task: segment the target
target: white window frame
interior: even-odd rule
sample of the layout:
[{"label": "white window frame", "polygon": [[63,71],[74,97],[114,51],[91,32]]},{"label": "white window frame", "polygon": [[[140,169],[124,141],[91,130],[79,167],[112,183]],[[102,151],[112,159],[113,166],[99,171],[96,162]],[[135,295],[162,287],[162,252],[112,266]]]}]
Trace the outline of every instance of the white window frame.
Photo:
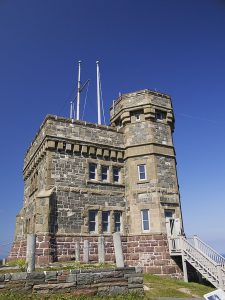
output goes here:
[{"label": "white window frame", "polygon": [[[101,181],[106,182],[110,181],[109,180],[109,167],[105,165],[102,165],[101,168]],[[107,169],[107,173],[105,173],[103,174],[107,174],[107,178],[105,179],[102,178],[103,172],[103,168],[106,168]]]},{"label": "white window frame", "polygon": [[[97,180],[97,164],[93,163],[89,163],[89,180]],[[91,166],[95,166],[95,172],[91,172],[90,170]],[[91,178],[90,174],[94,174],[94,178]]]},{"label": "white window frame", "polygon": [[[144,232],[150,232],[150,214],[149,209],[142,209],[141,212],[141,220],[142,232],[146,233]],[[148,212],[148,220],[144,220],[143,217],[143,212],[146,211]],[[149,229],[144,229],[144,221],[148,221],[148,225]]]},{"label": "white window frame", "polygon": [[[120,183],[120,178],[121,174],[120,176],[121,173],[119,168],[117,167],[113,167],[112,170],[113,175],[112,173],[113,177],[112,175],[113,179],[113,183]],[[118,169],[116,170],[118,170],[118,181],[115,181],[114,178],[114,170]]]},{"label": "white window frame", "polygon": [[[110,233],[110,211],[102,211],[102,233]],[[107,213],[108,216],[107,221],[108,222],[104,222],[103,219],[103,215],[104,213]],[[104,231],[103,228],[103,223],[107,223],[107,231]]]},{"label": "white window frame", "polygon": [[[139,181],[142,181],[147,180],[146,165],[147,164],[139,164],[138,167],[138,175]],[[140,171],[140,167],[143,166],[144,166],[144,172],[145,178],[141,178],[140,174],[141,176],[141,173],[144,173]]]},{"label": "white window frame", "polygon": [[[88,222],[89,232],[90,234],[94,234],[97,233],[98,223],[98,211],[96,210],[89,210],[88,218],[89,218]],[[95,219],[94,221],[90,221],[90,212],[94,212],[95,214]],[[90,230],[90,222],[94,223],[95,224],[95,228],[94,232],[93,230]]]}]

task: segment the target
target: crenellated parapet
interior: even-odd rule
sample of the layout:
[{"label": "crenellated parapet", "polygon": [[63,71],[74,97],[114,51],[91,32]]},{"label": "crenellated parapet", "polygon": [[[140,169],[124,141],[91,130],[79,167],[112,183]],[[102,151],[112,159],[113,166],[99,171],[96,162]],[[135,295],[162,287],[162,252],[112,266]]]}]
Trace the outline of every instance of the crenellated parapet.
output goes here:
[{"label": "crenellated parapet", "polygon": [[110,109],[110,117],[112,126],[117,126],[119,127],[124,126],[128,123],[134,122],[136,114],[141,114],[141,121],[149,120],[154,122],[156,119],[157,113],[162,113],[166,116],[163,121],[166,124],[170,125],[173,130],[174,128],[174,118],[171,100],[170,96],[165,94],[148,90],[144,90],[136,92],[121,95],[113,104]]}]

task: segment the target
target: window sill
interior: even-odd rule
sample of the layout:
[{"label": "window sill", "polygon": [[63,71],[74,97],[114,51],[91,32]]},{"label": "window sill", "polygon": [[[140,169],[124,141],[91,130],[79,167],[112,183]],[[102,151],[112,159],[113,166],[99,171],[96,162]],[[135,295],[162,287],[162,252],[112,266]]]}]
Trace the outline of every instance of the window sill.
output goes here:
[{"label": "window sill", "polygon": [[149,183],[149,180],[139,180],[138,179],[137,184],[140,184]]},{"label": "window sill", "polygon": [[88,180],[87,179],[86,184],[93,184],[107,186],[116,186],[123,187],[126,185],[119,183],[114,183],[103,181],[92,180]]}]

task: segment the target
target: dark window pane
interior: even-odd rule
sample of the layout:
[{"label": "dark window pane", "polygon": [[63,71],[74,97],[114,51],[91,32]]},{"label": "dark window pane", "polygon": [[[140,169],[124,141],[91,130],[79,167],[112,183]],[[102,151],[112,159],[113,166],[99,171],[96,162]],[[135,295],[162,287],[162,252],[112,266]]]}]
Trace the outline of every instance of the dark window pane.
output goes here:
[{"label": "dark window pane", "polygon": [[102,212],[102,221],[104,222],[108,222],[109,212]]},{"label": "dark window pane", "polygon": [[89,167],[89,179],[95,179],[96,177],[96,165],[94,164],[90,164]]},{"label": "dark window pane", "polygon": [[140,173],[144,173],[145,171],[145,165],[139,165],[139,169]]},{"label": "dark window pane", "polygon": [[115,217],[115,222],[120,222],[120,212],[115,212],[114,219]]},{"label": "dark window pane", "polygon": [[115,212],[114,215],[115,226],[115,230],[116,232],[120,232],[121,230],[121,212]]},{"label": "dark window pane", "polygon": [[156,120],[162,120],[166,119],[166,112],[158,110],[156,110],[155,115]]},{"label": "dark window pane", "polygon": [[174,211],[170,210],[165,210],[165,217],[168,218],[173,218]]},{"label": "dark window pane", "polygon": [[148,222],[148,210],[143,210],[142,212],[143,220],[147,220]]},{"label": "dark window pane", "polygon": [[96,211],[89,211],[89,221],[95,221],[96,215]]},{"label": "dark window pane", "polygon": [[102,231],[105,232],[109,232],[109,220],[110,212],[106,211],[108,212],[102,212]]},{"label": "dark window pane", "polygon": [[108,179],[108,167],[106,166],[102,166],[101,170],[102,172],[101,171],[102,177],[102,181],[107,181]]},{"label": "dark window pane", "polygon": [[142,225],[143,231],[148,231],[150,229],[149,218],[149,210],[147,209],[145,209],[141,211],[142,219]]},{"label": "dark window pane", "polygon": [[145,165],[139,165],[138,167],[139,175],[139,179],[142,180],[146,179],[146,169]]},{"label": "dark window pane", "polygon": [[95,226],[96,228],[95,223],[96,222],[89,222],[89,231],[91,232],[95,232]]},{"label": "dark window pane", "polygon": [[143,229],[145,230],[149,230],[149,222],[147,221],[143,221]]},{"label": "dark window pane", "polygon": [[140,173],[139,176],[141,180],[144,180],[145,178],[145,173]]},{"label": "dark window pane", "polygon": [[117,168],[113,168],[113,181],[115,182],[119,182],[119,169]]},{"label": "dark window pane", "polygon": [[109,231],[108,228],[108,223],[103,223],[102,226],[102,231],[104,232],[108,232]]}]

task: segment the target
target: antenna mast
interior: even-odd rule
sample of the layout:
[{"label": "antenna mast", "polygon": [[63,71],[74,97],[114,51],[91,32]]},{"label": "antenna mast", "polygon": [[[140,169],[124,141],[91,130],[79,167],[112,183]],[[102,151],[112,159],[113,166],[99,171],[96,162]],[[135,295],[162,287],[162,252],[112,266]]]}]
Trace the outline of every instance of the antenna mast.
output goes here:
[{"label": "antenna mast", "polygon": [[96,61],[97,69],[97,100],[98,116],[98,124],[101,125],[101,113],[100,98],[100,80],[99,65],[99,61]]},{"label": "antenna mast", "polygon": [[81,61],[78,61],[78,82],[77,97],[77,112],[76,119],[79,120],[80,118],[80,101],[81,85],[81,80],[80,82],[81,74]]},{"label": "antenna mast", "polygon": [[71,101],[70,104],[70,119],[74,118],[73,117],[73,101]]}]

